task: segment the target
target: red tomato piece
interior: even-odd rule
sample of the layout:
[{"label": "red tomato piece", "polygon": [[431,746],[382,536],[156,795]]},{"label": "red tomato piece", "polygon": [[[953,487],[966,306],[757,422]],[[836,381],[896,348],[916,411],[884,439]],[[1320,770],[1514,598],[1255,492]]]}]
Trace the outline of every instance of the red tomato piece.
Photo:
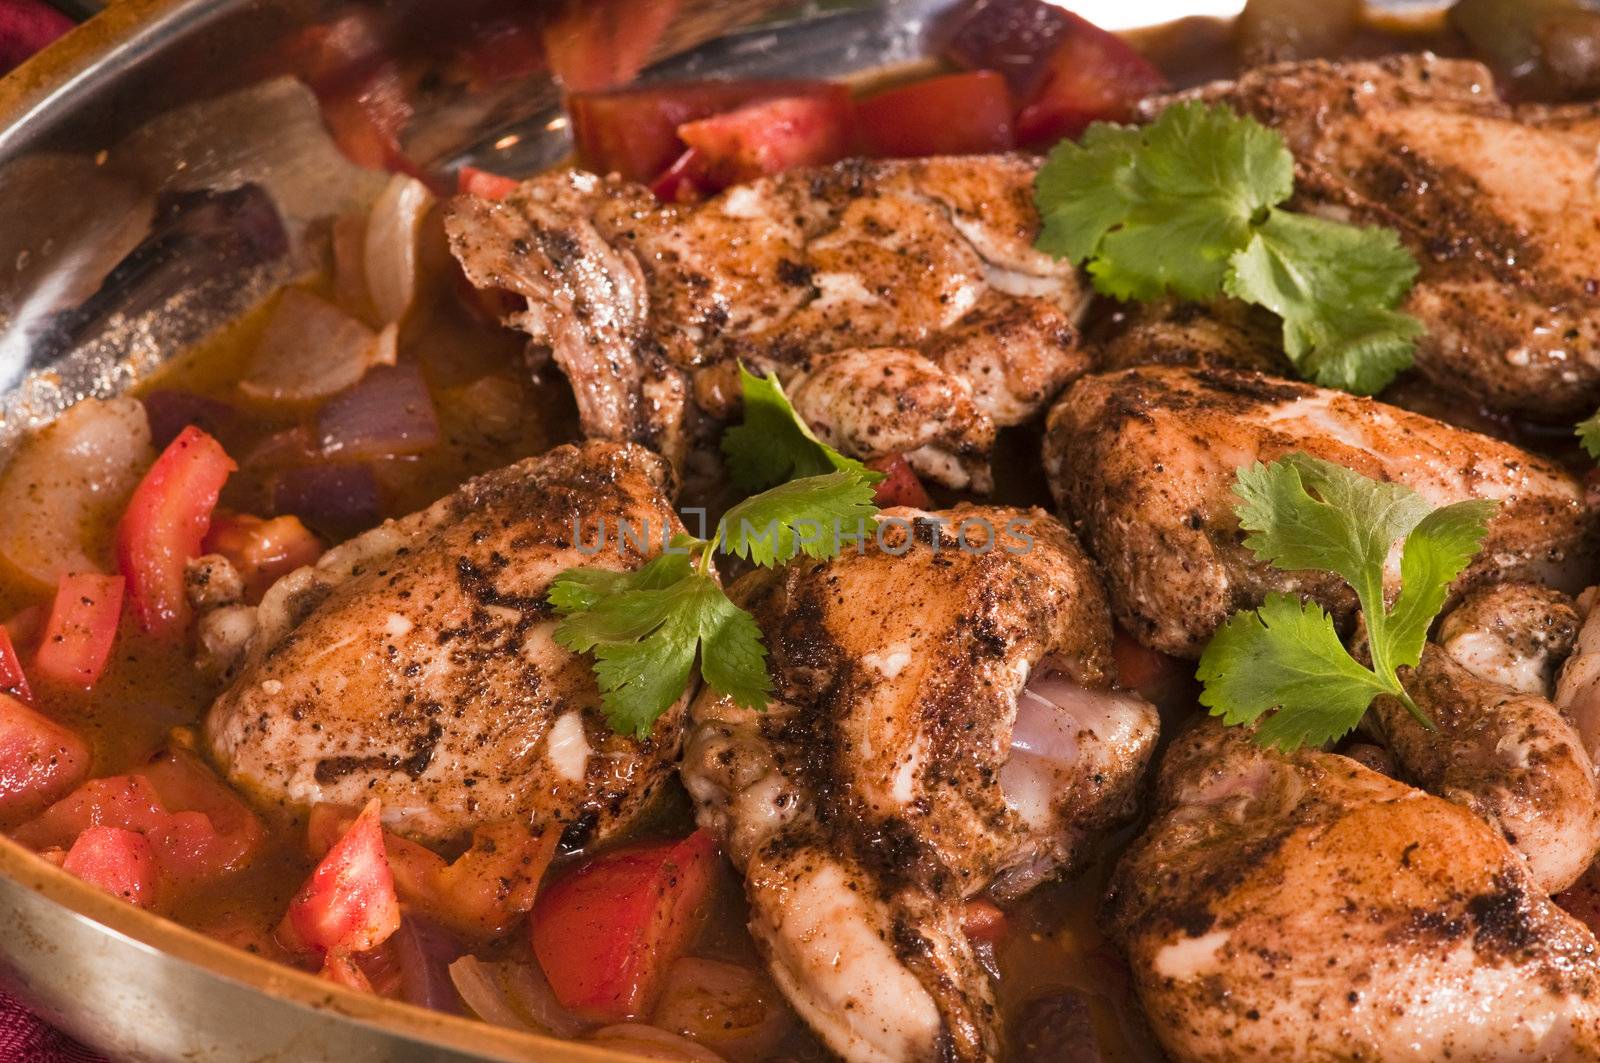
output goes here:
[{"label": "red tomato piece", "polygon": [[1007,151],[1015,147],[1012,123],[1013,107],[1010,92],[1003,77],[993,71],[979,70],[931,78],[883,91],[856,103],[856,119],[861,138],[871,153],[882,157],[909,157],[970,154]]},{"label": "red tomato piece", "polygon": [[19,610],[4,621],[3,625],[16,648],[20,651],[30,648],[37,640],[42,632],[47,615],[45,609],[39,605],[31,605]]},{"label": "red tomato piece", "polygon": [[549,65],[569,91],[592,91],[627,83],[637,76],[674,16],[682,0],[585,0],[562,5],[545,23],[543,32],[544,52]]},{"label": "red tomato piece", "polygon": [[749,103],[737,109],[679,125],[678,138],[700,155],[702,167],[713,189],[798,167],[826,165],[848,156],[853,138],[853,116],[849,92],[842,86],[834,85],[829,92],[775,98]]},{"label": "red tomato piece", "polygon": [[1147,647],[1119,628],[1115,633],[1113,651],[1118,677],[1122,686],[1143,693],[1155,691],[1168,682],[1182,675],[1186,669],[1184,662]]},{"label": "red tomato piece", "polygon": [[399,927],[400,911],[394,878],[385,853],[384,834],[380,824],[380,802],[375,798],[366,805],[353,824],[328,851],[289,905],[279,934],[314,952],[339,951],[357,952],[376,947]]},{"label": "red tomato piece", "polygon": [[26,703],[32,704],[33,698],[21,662],[20,657],[15,648],[8,628],[0,625],[0,694],[16,697]]},{"label": "red tomato piece", "polygon": [[975,943],[997,946],[1007,931],[1007,921],[1005,913],[991,901],[980,897],[965,902],[961,918],[962,929],[966,936]]},{"label": "red tomato piece", "polygon": [[223,512],[216,515],[201,548],[204,553],[219,553],[229,560],[244,581],[247,601],[257,602],[270,586],[280,578],[301,567],[315,563],[324,551],[324,543],[293,514],[266,519],[251,515]]},{"label": "red tomato piece", "polygon": [[629,180],[647,182],[654,180],[686,151],[678,135],[679,126],[757,101],[782,97],[831,96],[840,88],[826,81],[788,80],[743,80],[739,81],[698,81],[667,83],[603,92],[579,92],[567,100],[578,159],[583,168],[602,173],[614,172]]},{"label": "red tomato piece", "polygon": [[492,200],[502,200],[520,185],[517,180],[470,166],[462,166],[457,175],[457,190],[459,194],[465,194]]},{"label": "red tomato piece", "polygon": [[96,826],[84,830],[76,839],[61,865],[65,871],[137,907],[148,909],[154,907],[158,892],[159,871],[153,847],[145,836],[134,831],[108,826]]},{"label": "red tomato piece", "polygon": [[77,786],[88,774],[91,761],[90,748],[80,737],[9,695],[0,694],[0,819],[13,821],[36,813]]},{"label": "red tomato piece", "polygon": [[121,614],[125,584],[125,577],[86,574],[63,574],[35,656],[35,667],[39,675],[55,682],[85,688],[92,687],[102,674],[113,647]]},{"label": "red tomato piece", "polygon": [[667,203],[691,203],[705,197],[711,187],[711,183],[703,154],[695,148],[686,150],[663,172],[650,184],[651,192],[661,201]]},{"label": "red tomato piece", "polygon": [[183,631],[192,612],[184,595],[184,572],[187,561],[199,555],[221,488],[236,465],[214,438],[193,425],[185,428],[161,454],[135,490],[117,529],[116,542],[119,569],[126,578],[131,609],[145,631],[168,636]]},{"label": "red tomato piece", "polygon": [[710,891],[717,856],[714,838],[702,830],[680,841],[631,846],[600,855],[543,887],[534,906],[531,922],[532,946],[559,1003],[579,1016],[597,1022],[619,1022],[647,1015],[672,963],[688,948]]},{"label": "red tomato piece", "polygon": [[886,474],[884,479],[875,486],[874,503],[881,508],[902,507],[925,509],[932,505],[931,499],[922,483],[903,456],[897,455],[873,460],[866,463],[869,468]]},{"label": "red tomato piece", "polygon": [[1029,146],[1079,135],[1092,121],[1130,119],[1135,105],[1145,97],[1168,88],[1168,82],[1152,64],[1120,38],[1070,13],[1064,13],[1070,25],[1048,61],[1048,68],[1038,92],[1024,104],[1016,118],[1017,143]]}]

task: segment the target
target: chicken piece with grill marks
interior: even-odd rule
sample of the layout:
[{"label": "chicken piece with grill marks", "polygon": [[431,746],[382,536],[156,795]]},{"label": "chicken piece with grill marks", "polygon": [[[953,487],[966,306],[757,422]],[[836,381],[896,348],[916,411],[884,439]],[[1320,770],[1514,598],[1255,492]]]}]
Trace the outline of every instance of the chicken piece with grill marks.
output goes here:
[{"label": "chicken piece with grill marks", "polygon": [[1600,850],[1600,792],[1591,755],[1572,720],[1551,702],[1555,666],[1570,648],[1577,631],[1577,615],[1566,595],[1533,584],[1498,584],[1472,592],[1441,623],[1439,641],[1426,645],[1418,667],[1402,672],[1403,685],[1433,725],[1425,728],[1396,698],[1379,698],[1368,717],[1410,781],[1475,812],[1496,828],[1525,859],[1536,885],[1550,893],[1565,889],[1581,876]]},{"label": "chicken piece with grill marks", "polygon": [[[1423,54],[1353,62],[1314,61],[1269,66],[1184,94],[1226,104],[1282,133],[1296,159],[1295,209],[1397,231],[1422,268],[1403,308],[1427,326],[1416,350],[1417,369],[1435,386],[1511,414],[1556,421],[1582,416],[1600,404],[1600,288],[1595,263],[1600,256],[1600,125],[1594,104],[1550,114],[1515,109],[1500,99],[1490,72],[1478,63]],[[1145,111],[1152,116],[1175,97],[1146,101]]]},{"label": "chicken piece with grill marks", "polygon": [[[642,186],[579,172],[536,176],[500,202],[458,196],[445,219],[453,251],[474,286],[509,292],[525,306],[506,319],[552,355],[574,387],[583,430],[590,437],[644,442],[681,465],[703,423],[726,419],[738,405],[736,362],[778,374],[786,385],[843,357],[852,364],[815,393],[809,413],[842,449],[861,459],[889,456],[891,447],[912,447],[908,459],[918,471],[956,486],[983,485],[992,431],[1034,416],[1065,383],[1089,368],[1072,323],[1087,296],[1074,270],[1031,247],[1039,222],[1032,201],[1033,162],[998,156],[895,161],[851,161],[823,170],[799,170],[739,185],[700,205],[661,205]],[[875,363],[920,395],[939,399],[877,436],[850,428],[869,422],[878,387],[864,370]],[[919,414],[938,423],[921,428]]]},{"label": "chicken piece with grill marks", "polygon": [[1111,623],[1094,571],[1064,526],[1038,511],[964,507],[936,513],[891,509],[880,541],[864,550],[751,575],[735,586],[734,596],[757,617],[767,641],[776,699],[764,714],[743,710],[708,689],[695,700],[682,772],[702,826],[715,831],[746,880],[753,933],[782,992],[830,1047],[852,1063],[992,1059],[998,1050],[992,987],[959,926],[963,901],[986,890],[1004,901],[1073,863],[1089,841],[1128,814],[1159,726],[1150,704],[1112,688]]},{"label": "chicken piece with grill marks", "polygon": [[1260,748],[1246,731],[1204,720],[1167,749],[1156,785],[1154,819],[1115,868],[1106,906],[1112,933],[1124,945],[1150,1026],[1173,1060],[1304,1059],[1432,1060],[1593,1059],[1600,1053],[1600,948],[1589,930],[1552,903],[1502,836],[1466,809],[1393,780],[1340,755],[1305,750],[1289,755]]},{"label": "chicken piece with grill marks", "polygon": [[1146,645],[1178,656],[1197,657],[1216,628],[1235,610],[1258,606],[1272,590],[1307,594],[1346,620],[1355,611],[1354,593],[1332,573],[1283,572],[1257,560],[1241,541],[1232,490],[1238,468],[1298,451],[1342,465],[1374,479],[1404,483],[1436,507],[1472,497],[1497,500],[1481,551],[1453,585],[1456,593],[1495,580],[1530,579],[1572,591],[1584,585],[1591,569],[1595,519],[1580,481],[1560,467],[1509,444],[1347,393],[1247,373],[1175,367],[1144,367],[1080,379],[1058,402],[1050,415],[1044,459],[1053,494],[1105,571],[1116,618]]},{"label": "chicken piece with grill marks", "polygon": [[275,584],[256,609],[241,665],[205,719],[205,739],[230,779],[263,804],[298,809],[323,800],[353,806],[380,796],[387,825],[423,841],[449,841],[484,823],[508,819],[565,832],[572,843],[604,838],[624,826],[671,773],[679,748],[685,699],[662,716],[646,739],[613,733],[600,710],[600,697],[589,661],[558,646],[551,637],[557,621],[544,597],[551,578],[569,567],[634,568],[646,559],[617,535],[616,521],[647,529],[653,548],[680,528],[669,501],[670,472],[662,458],[636,445],[594,442],[568,446],[474,478],[429,508],[358,536]]}]

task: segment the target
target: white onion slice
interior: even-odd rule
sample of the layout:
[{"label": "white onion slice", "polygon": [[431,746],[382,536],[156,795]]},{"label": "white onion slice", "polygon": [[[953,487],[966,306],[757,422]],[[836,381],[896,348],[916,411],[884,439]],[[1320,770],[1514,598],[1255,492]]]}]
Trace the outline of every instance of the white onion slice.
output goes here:
[{"label": "white onion slice", "polygon": [[432,193],[417,179],[401,174],[392,177],[375,203],[366,226],[364,257],[364,268],[367,290],[378,320],[386,323],[402,321],[415,300],[419,284],[420,240],[422,222],[434,200]]},{"label": "white onion slice", "polygon": [[153,458],[149,425],[142,404],[129,396],[107,400],[85,399],[70,408],[23,447],[0,479],[0,555],[21,574],[42,585],[54,585],[62,573],[100,571],[110,534],[128,497]]},{"label": "white onion slice", "polygon": [[454,961],[448,968],[451,980],[461,997],[478,1017],[489,1023],[513,1029],[543,1033],[571,1039],[584,1031],[585,1025],[560,1005],[543,974],[535,965],[506,962],[488,963],[468,954]]},{"label": "white onion slice", "polygon": [[649,1059],[673,1061],[680,1063],[724,1063],[723,1057],[685,1038],[653,1026],[637,1023],[624,1023],[605,1027],[595,1032],[589,1039],[590,1043]]},{"label": "white onion slice", "polygon": [[249,398],[268,401],[303,402],[326,398],[356,384],[373,364],[393,364],[395,356],[394,334],[388,328],[381,335],[326,301],[300,288],[288,288],[282,293],[266,324],[238,389]]}]

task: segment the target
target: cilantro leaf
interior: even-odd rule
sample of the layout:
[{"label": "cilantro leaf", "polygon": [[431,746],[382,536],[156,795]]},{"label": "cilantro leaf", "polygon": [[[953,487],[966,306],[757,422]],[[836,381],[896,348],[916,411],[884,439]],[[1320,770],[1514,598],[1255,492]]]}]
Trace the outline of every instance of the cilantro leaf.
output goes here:
[{"label": "cilantro leaf", "polygon": [[[1366,625],[1371,667],[1358,662],[1343,646],[1325,609],[1289,595],[1273,594],[1260,609],[1235,612],[1203,652],[1197,674],[1205,686],[1200,701],[1227,723],[1253,722],[1271,712],[1256,734],[1260,741],[1287,749],[1336,740],[1354,728],[1373,699],[1382,693],[1399,699],[1426,727],[1432,725],[1402,686],[1396,670],[1418,664],[1432,622],[1443,605],[1450,586],[1480,548],[1495,502],[1471,499],[1435,509],[1405,485],[1377,482],[1336,464],[1297,452],[1266,465],[1259,463],[1238,470],[1235,492],[1242,501],[1236,511],[1249,548],[1262,560],[1288,571],[1320,570],[1337,574],[1355,590]],[[1385,599],[1384,576],[1395,541],[1401,539],[1400,589],[1391,606]]]},{"label": "cilantro leaf", "polygon": [[884,475],[867,469],[861,462],[845,456],[818,439],[796,412],[775,375],[756,376],[740,365],[740,373],[743,402],[743,423],[724,432],[721,444],[733,482],[749,490],[757,490],[792,479],[842,471],[854,471],[876,484]]},{"label": "cilantro leaf", "polygon": [[1288,198],[1293,188],[1293,159],[1280,137],[1252,119],[1239,117],[1225,108],[1192,101],[1170,106],[1150,125],[1137,130],[1114,126],[1093,126],[1081,145],[1066,141],[1055,148],[1035,181],[1045,225],[1038,246],[1086,264],[1098,290],[1120,299],[1152,299],[1169,290],[1187,299],[1207,299],[1220,291],[1233,253],[1247,242],[1255,215]]},{"label": "cilantro leaf", "polygon": [[1412,362],[1414,342],[1425,330],[1417,319],[1389,308],[1402,301],[1419,268],[1392,230],[1360,227],[1305,215],[1273,210],[1254,231],[1247,245],[1233,255],[1224,288],[1231,296],[1269,308],[1283,320],[1284,351],[1306,376],[1320,384],[1360,394],[1371,394],[1381,389]]},{"label": "cilantro leaf", "polygon": [[869,534],[876,527],[873,482],[854,471],[842,471],[788,482],[735,505],[726,513],[719,528],[719,544],[724,551],[762,566],[782,564],[801,554],[814,558],[832,557],[861,534]]},{"label": "cilantro leaf", "polygon": [[690,537],[684,536],[673,539],[674,552],[662,552],[636,571],[618,571],[590,568],[568,569],[557,576],[546,593],[551,605],[561,614],[570,614],[594,608],[601,600],[632,590],[656,589],[669,586],[690,573],[690,563],[686,541],[694,542]]},{"label": "cilantro leaf", "polygon": [[1578,424],[1575,429],[1575,433],[1578,437],[1584,450],[1592,459],[1600,461],[1600,410]]}]

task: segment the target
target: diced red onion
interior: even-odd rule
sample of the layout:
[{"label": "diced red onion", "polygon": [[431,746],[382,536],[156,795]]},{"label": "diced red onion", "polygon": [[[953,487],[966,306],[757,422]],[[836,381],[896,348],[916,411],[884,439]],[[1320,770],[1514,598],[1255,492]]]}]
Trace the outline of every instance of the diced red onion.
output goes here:
[{"label": "diced red onion", "polygon": [[414,914],[406,914],[392,939],[400,970],[402,998],[408,1002],[443,1012],[458,1013],[462,1011],[461,1002],[449,976],[449,965],[461,956],[463,949],[459,941],[448,931],[424,917]]},{"label": "diced red onion", "polygon": [[332,539],[341,539],[375,524],[381,513],[378,486],[371,469],[363,464],[319,464],[284,470],[275,477],[273,492],[274,513],[278,515],[293,514],[313,529]]},{"label": "diced red onion", "polygon": [[319,411],[316,421],[316,438],[323,455],[343,461],[357,461],[369,458],[421,453],[435,445],[439,438],[439,426],[430,395],[420,373],[414,365],[375,367],[354,387],[333,397]]},{"label": "diced red onion", "polygon": [[932,42],[938,53],[969,69],[991,69],[1003,75],[1018,99],[1027,100],[1038,87],[1059,44],[1070,26],[1069,19],[1060,7],[1037,0],[970,0],[954,6],[935,28]]},{"label": "diced red onion", "polygon": [[237,412],[233,407],[219,400],[186,391],[171,389],[156,389],[143,396],[142,400],[148,420],[153,444],[158,450],[165,448],[184,428],[193,425],[225,442],[236,422]]}]

